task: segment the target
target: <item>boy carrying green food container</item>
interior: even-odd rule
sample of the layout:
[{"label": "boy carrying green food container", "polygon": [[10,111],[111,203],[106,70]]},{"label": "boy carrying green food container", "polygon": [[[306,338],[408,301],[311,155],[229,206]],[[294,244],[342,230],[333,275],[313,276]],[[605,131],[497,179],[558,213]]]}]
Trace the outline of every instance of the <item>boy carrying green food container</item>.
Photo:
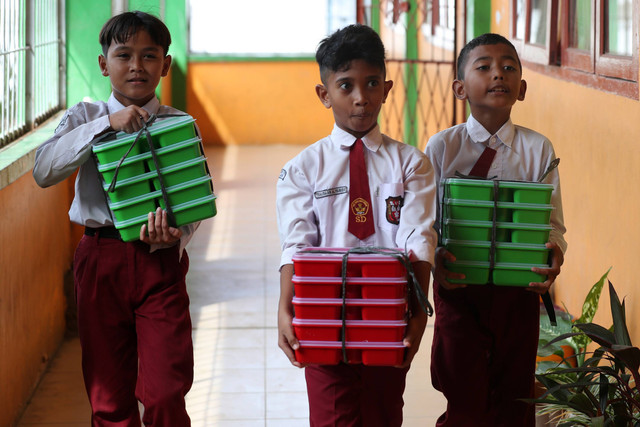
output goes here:
[{"label": "boy carrying green food container", "polygon": [[558,171],[554,168],[548,175],[545,170],[557,160],[551,142],[539,133],[513,124],[510,118],[511,109],[516,102],[524,100],[527,86],[522,77],[522,67],[515,48],[506,38],[496,34],[485,34],[470,41],[458,56],[457,77],[452,86],[456,98],[468,101],[471,114],[466,122],[435,134],[426,145],[426,153],[432,163],[439,186],[440,218],[438,222],[440,242],[433,269],[434,282],[435,324],[431,364],[432,384],[448,398],[447,410],[438,418],[437,426],[535,426],[535,407],[521,400],[533,397],[535,368],[539,329],[540,295],[545,294],[559,275],[566,247]]},{"label": "boy carrying green food container", "polygon": [[[193,120],[177,109],[161,105],[155,94],[156,86],[169,70],[171,59],[168,53],[171,37],[167,28],[159,19],[142,12],[126,12],[111,18],[101,29],[99,64],[102,74],[110,79],[112,93],[107,102],[80,102],[68,110],[51,138],[38,147],[33,173],[36,182],[44,188],[59,183],[77,171],[75,194],[69,213],[71,221],[85,227],[85,232],[76,250],[74,261],[75,286],[84,381],[92,410],[92,425],[140,425],[139,401],[145,407],[142,422],[146,425],[190,426],[190,420],[185,407],[185,396],[193,383],[193,361],[192,328],[185,279],[190,262],[185,247],[198,227],[202,212],[186,218],[182,215],[193,197],[209,200],[205,204],[211,214],[213,195],[200,196],[195,187],[202,186],[207,194],[212,189],[208,173],[184,181],[193,165],[206,172],[206,166]],[[133,220],[131,227],[121,224]],[[164,123],[159,119],[170,116]]]}]

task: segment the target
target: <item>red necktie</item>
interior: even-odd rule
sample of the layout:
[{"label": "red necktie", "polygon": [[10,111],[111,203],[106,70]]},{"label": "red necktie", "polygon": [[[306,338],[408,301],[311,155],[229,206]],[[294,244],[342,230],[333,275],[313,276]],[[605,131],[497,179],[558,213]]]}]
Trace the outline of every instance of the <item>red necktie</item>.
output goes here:
[{"label": "red necktie", "polygon": [[497,150],[491,148],[487,146],[469,173],[469,176],[479,177],[486,178],[493,160]]},{"label": "red necktie", "polygon": [[357,139],[351,148],[349,158],[349,166],[350,186],[349,190],[350,198],[348,231],[357,237],[362,240],[371,235],[375,232],[369,185],[364,156],[364,145],[361,139]]}]

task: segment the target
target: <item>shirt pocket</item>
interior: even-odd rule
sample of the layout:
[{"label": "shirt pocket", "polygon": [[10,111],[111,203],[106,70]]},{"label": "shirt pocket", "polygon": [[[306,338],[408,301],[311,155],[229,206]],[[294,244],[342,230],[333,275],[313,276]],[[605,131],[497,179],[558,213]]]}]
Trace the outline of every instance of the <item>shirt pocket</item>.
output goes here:
[{"label": "shirt pocket", "polygon": [[378,203],[377,222],[380,229],[396,232],[400,221],[401,211],[404,201],[404,183],[384,183],[379,186],[377,198]]}]

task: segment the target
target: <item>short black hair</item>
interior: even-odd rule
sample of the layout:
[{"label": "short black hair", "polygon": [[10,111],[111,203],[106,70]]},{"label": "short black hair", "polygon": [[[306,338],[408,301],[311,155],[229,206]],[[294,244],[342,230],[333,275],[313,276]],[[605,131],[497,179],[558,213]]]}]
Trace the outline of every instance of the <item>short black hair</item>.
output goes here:
[{"label": "short black hair", "polygon": [[474,49],[479,46],[502,44],[504,44],[512,48],[515,54],[520,70],[522,70],[521,63],[517,51],[512,43],[508,39],[501,35],[493,33],[485,33],[469,41],[462,49],[459,54],[457,61],[457,80],[464,80],[464,68],[466,65],[470,52]]},{"label": "short black hair", "polygon": [[382,40],[376,31],[366,25],[354,24],[345,27],[335,32],[321,41],[316,52],[316,60],[319,66],[321,78],[322,82],[326,84],[326,79],[329,73],[349,69],[351,61],[359,59],[363,60],[372,66],[379,67],[386,75],[385,58],[385,49]]},{"label": "short black hair", "polygon": [[133,11],[124,13],[111,17],[104,25],[100,32],[99,39],[105,57],[112,42],[125,43],[140,30],[145,30],[156,44],[162,47],[166,56],[171,42],[171,37],[168,29],[162,21],[156,17],[147,13],[139,11]]}]

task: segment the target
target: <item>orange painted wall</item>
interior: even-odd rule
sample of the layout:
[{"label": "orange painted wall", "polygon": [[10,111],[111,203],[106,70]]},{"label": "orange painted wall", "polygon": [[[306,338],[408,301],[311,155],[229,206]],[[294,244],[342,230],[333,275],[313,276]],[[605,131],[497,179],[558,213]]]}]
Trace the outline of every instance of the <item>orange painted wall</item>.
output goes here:
[{"label": "orange painted wall", "polygon": [[[516,104],[512,112],[512,118],[515,123],[534,129],[546,135],[553,142],[557,156],[561,158],[560,170],[565,221],[568,230],[566,236],[569,246],[562,272],[555,286],[556,301],[565,304],[572,313],[579,315],[583,300],[591,286],[611,267],[610,279],[620,297],[626,299],[627,322],[632,341],[636,346],[640,345],[640,290],[635,281],[638,275],[638,255],[640,251],[640,225],[638,221],[640,206],[640,145],[638,141],[640,134],[640,102],[534,72],[524,65],[523,78],[529,83],[525,100]],[[508,35],[509,2],[505,0],[494,0],[492,31]],[[607,327],[611,324],[608,290],[604,289],[595,321]],[[498,21],[496,11],[501,15]]]},{"label": "orange painted wall", "polygon": [[222,144],[304,144],[314,142],[330,133],[333,125],[333,116],[320,102],[315,93],[315,86],[320,82],[317,64],[310,60],[306,61],[260,62],[193,62],[189,64],[187,91],[187,111],[197,119],[205,143]]},{"label": "orange painted wall", "polygon": [[0,400],[3,409],[0,413],[0,425],[11,425],[31,393],[48,361],[58,348],[65,331],[65,318],[64,275],[70,267],[72,254],[71,229],[67,212],[69,204],[71,187],[63,184],[46,189],[38,188],[29,172],[0,191],[0,278]]}]

